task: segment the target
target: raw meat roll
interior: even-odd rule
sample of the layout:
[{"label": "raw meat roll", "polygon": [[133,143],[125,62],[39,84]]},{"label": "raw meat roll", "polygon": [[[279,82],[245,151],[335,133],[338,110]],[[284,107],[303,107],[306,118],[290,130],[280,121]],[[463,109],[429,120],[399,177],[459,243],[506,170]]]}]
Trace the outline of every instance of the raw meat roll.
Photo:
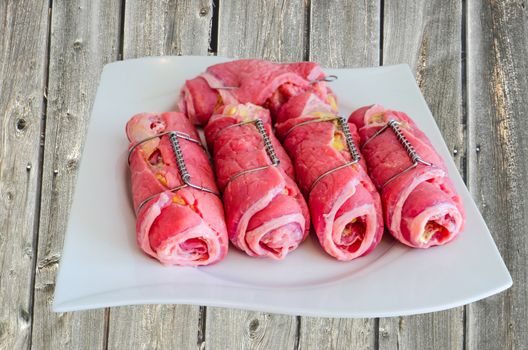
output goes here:
[{"label": "raw meat roll", "polygon": [[[424,248],[447,243],[454,239],[462,230],[465,218],[464,208],[449,177],[443,160],[433,147],[427,137],[405,113],[386,109],[378,104],[361,108],[352,113],[349,120],[357,126],[361,138],[362,150],[367,162],[372,180],[381,193],[386,225],[394,237],[401,242],[411,247]],[[393,123],[413,148],[419,159],[413,168],[413,161],[401,138],[392,128]]]},{"label": "raw meat roll", "polygon": [[353,155],[345,137],[344,129],[348,126],[352,142],[357,142],[359,138],[354,125],[348,124],[331,111],[335,109],[313,94],[305,93],[289,99],[281,108],[277,119],[276,132],[293,162],[299,186],[307,199],[314,228],[321,245],[327,253],[339,260],[348,261],[367,254],[374,249],[381,239],[384,230],[380,198],[366,171],[366,166],[362,160],[353,164]]},{"label": "raw meat roll", "polygon": [[138,211],[136,229],[138,245],[145,253],[157,259],[163,264],[197,266],[215,263],[223,259],[227,252],[228,242],[222,204],[218,196],[212,193],[187,186],[176,191],[170,190],[183,184],[178,168],[174,150],[169,135],[155,136],[166,132],[174,131],[188,135],[191,140],[177,137],[188,172],[191,177],[191,183],[213,191],[217,191],[212,170],[206,152],[199,143],[196,131],[184,114],[173,112],[159,114],[138,114],[127,123],[126,131],[130,144],[129,160],[134,208]]},{"label": "raw meat roll", "polygon": [[281,64],[262,60],[249,60],[245,59],[210,66],[206,71],[196,78],[187,81],[181,92],[178,105],[180,110],[188,115],[195,124],[204,125],[215,112],[225,105],[241,103],[252,103],[270,109],[272,116],[276,114],[280,106],[289,98],[304,92],[309,91],[319,96],[323,100],[327,100],[329,104],[335,106],[335,98],[329,91],[324,80],[325,75],[320,66],[312,62],[305,62]]},{"label": "raw meat roll", "polygon": [[[221,113],[213,116],[205,128],[207,142],[213,154],[218,184],[223,193],[228,235],[234,245],[251,256],[266,257],[281,259],[297,247],[306,237],[310,227],[308,212],[305,201],[293,179],[294,174],[291,162],[271,131],[269,111],[251,104],[226,106]],[[259,129],[268,136],[268,140],[262,137]],[[274,155],[268,151],[272,146]]]}]

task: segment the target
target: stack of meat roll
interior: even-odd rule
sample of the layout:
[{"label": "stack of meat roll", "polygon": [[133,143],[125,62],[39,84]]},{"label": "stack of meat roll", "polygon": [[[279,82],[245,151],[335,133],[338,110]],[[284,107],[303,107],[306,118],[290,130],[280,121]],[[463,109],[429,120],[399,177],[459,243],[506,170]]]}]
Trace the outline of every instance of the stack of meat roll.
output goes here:
[{"label": "stack of meat roll", "polygon": [[[335,113],[337,109],[335,97],[326,84],[327,77],[319,65],[309,62],[278,64],[260,60],[240,60],[211,66],[197,78],[187,81],[181,93],[179,104],[180,110],[185,111],[196,124],[204,124],[215,111],[223,109],[228,105],[239,103],[253,103],[267,108],[275,118],[277,133],[293,162],[298,183],[307,200],[317,237],[325,251],[339,260],[350,260],[369,253],[380,241],[383,231],[382,213],[379,195],[366,172],[364,162],[353,162],[350,146],[356,136],[354,127],[349,130],[349,125],[344,123],[351,141],[347,143],[344,130]],[[327,118],[333,120],[303,124],[309,120],[318,120]],[[216,161],[217,171],[221,163]],[[214,140],[209,136],[209,143]]]},{"label": "stack of meat roll", "polygon": [[[129,155],[133,201],[137,216],[136,232],[138,245],[147,254],[165,264],[195,266],[212,264],[222,260],[227,253],[228,241],[222,204],[218,196],[213,193],[217,191],[213,172],[206,153],[198,140],[198,136],[191,122],[181,113],[170,112],[161,114],[137,114],[126,124],[126,132],[130,142]],[[171,137],[177,139],[190,178],[190,182],[198,187],[186,186],[179,171]]]},{"label": "stack of meat roll", "polygon": [[[310,217],[319,242],[324,251],[338,260],[347,261],[366,255],[379,244],[386,226],[397,240],[411,247],[424,248],[448,243],[462,231],[465,218],[464,209],[449,177],[444,163],[427,138],[406,114],[374,105],[357,109],[347,120],[339,115],[336,99],[327,82],[331,80],[316,63],[306,62],[281,64],[260,60],[239,60],[211,66],[199,76],[186,82],[181,92],[178,107],[182,113],[142,114],[134,117],[127,125],[127,134],[131,143],[129,160],[132,173],[133,195],[138,217],[137,226],[138,245],[148,254],[167,264],[206,265],[221,260],[226,253],[228,241],[250,256],[282,259],[302,243],[310,230]],[[207,158],[192,124],[204,126],[205,135],[216,169],[216,184]],[[183,176],[174,144],[175,137],[179,140],[189,173]],[[216,185],[222,194],[225,218]],[[189,174],[196,186],[189,184]]]}]

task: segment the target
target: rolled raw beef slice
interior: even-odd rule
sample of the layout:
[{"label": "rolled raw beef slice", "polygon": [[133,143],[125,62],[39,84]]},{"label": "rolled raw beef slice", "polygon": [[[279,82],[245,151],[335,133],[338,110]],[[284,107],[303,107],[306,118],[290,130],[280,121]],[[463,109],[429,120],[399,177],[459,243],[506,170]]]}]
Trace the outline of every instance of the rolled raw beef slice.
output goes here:
[{"label": "rolled raw beef slice", "polygon": [[[326,252],[339,260],[348,261],[367,254],[373,250],[381,240],[384,229],[379,195],[367,174],[364,162],[360,160],[353,164],[353,155],[357,158],[360,154],[354,154],[357,150],[357,145],[349,145],[345,134],[349,134],[349,141],[357,143],[359,138],[354,125],[348,124],[336,115],[328,111],[333,109],[317,97],[307,94],[290,99],[281,109],[276,126],[277,134],[293,161],[299,186],[307,198],[313,224],[320,243]],[[305,112],[309,114],[297,114]]]},{"label": "rolled raw beef slice", "polygon": [[202,125],[206,124],[215,111],[228,104],[251,103],[268,108],[274,116],[282,104],[291,97],[309,91],[326,101],[335,108],[336,102],[334,96],[327,87],[325,80],[326,76],[318,64],[311,62],[288,63],[284,64],[270,62],[263,60],[246,60],[233,61],[210,66],[206,71],[196,78],[187,81],[182,89],[178,104],[180,111],[185,112],[195,124]]},{"label": "rolled raw beef slice", "polygon": [[[213,192],[217,191],[213,172],[207,156],[199,141],[194,127],[182,113],[169,112],[160,114],[151,114],[145,113],[136,115],[127,123],[126,131],[130,144],[129,162],[131,174],[131,181],[134,206],[137,210],[137,218],[136,229],[138,246],[147,254],[167,265],[184,265],[191,266],[208,265],[222,260],[227,253],[228,241],[222,204],[218,196],[212,193],[185,185],[180,175],[174,150],[168,132],[176,132],[183,137],[177,138],[190,179],[190,183],[200,186]],[[180,186],[184,187],[175,191],[170,191]]]},{"label": "rolled raw beef slice", "polygon": [[227,105],[221,113],[213,116],[205,128],[205,134],[213,155],[219,187],[222,191],[229,237],[234,245],[251,256],[266,257],[281,259],[297,247],[306,237],[310,227],[308,211],[303,197],[293,179],[294,175],[291,162],[271,131],[269,112],[262,108],[249,104],[244,105]]},{"label": "rolled raw beef slice", "polygon": [[405,113],[386,109],[379,105],[360,108],[351,114],[350,119],[357,127],[361,138],[362,150],[367,162],[371,177],[381,194],[386,224],[393,236],[401,242],[411,247],[422,248],[446,244],[452,240],[462,231],[465,218],[465,214],[462,203],[453,186],[442,158],[435,150],[427,137]]}]

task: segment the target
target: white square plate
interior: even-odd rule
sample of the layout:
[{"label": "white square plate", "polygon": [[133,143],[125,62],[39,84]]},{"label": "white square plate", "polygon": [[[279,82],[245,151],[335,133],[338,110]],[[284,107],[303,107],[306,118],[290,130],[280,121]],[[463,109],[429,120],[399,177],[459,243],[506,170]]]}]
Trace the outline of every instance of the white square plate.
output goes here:
[{"label": "white square plate", "polygon": [[411,249],[396,242],[387,234],[379,246],[368,256],[351,262],[339,262],[326,255],[312,236],[282,262],[251,258],[231,247],[226,259],[215,265],[201,268],[165,267],[140,252],[135,241],[135,219],[129,196],[125,124],[132,115],[141,112],[160,112],[174,109],[177,96],[184,81],[197,75],[210,65],[228,60],[220,57],[159,57],[132,60],[109,64],[104,68],[92,113],[58,275],[53,309],[58,312],[134,304],[191,304],[239,308],[297,315],[339,317],[379,317],[431,312],[470,303],[507,289],[512,283],[509,273],[477,208],[461,178],[431,114],[408,66],[404,65],[362,69],[328,69],[327,73],[336,75],[340,78],[331,84],[340,101],[341,112],[346,115],[356,108],[368,104],[379,103],[389,108],[407,112],[427,135],[445,160],[467,212],[466,228],[456,240],[446,246],[424,250]]}]

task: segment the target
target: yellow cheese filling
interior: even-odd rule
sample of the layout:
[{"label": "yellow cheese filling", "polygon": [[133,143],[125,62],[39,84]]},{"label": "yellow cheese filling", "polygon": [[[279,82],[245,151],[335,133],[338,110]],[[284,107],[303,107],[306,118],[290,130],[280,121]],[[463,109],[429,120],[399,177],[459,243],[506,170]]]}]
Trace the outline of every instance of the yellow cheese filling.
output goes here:
[{"label": "yellow cheese filling", "polygon": [[163,174],[159,173],[158,172],[155,176],[156,178],[162,185],[167,187],[168,185],[167,179],[166,178]]},{"label": "yellow cheese filling", "polygon": [[339,132],[335,132],[332,141],[332,147],[338,151],[341,151],[345,149],[345,146],[346,144],[342,134]]}]

